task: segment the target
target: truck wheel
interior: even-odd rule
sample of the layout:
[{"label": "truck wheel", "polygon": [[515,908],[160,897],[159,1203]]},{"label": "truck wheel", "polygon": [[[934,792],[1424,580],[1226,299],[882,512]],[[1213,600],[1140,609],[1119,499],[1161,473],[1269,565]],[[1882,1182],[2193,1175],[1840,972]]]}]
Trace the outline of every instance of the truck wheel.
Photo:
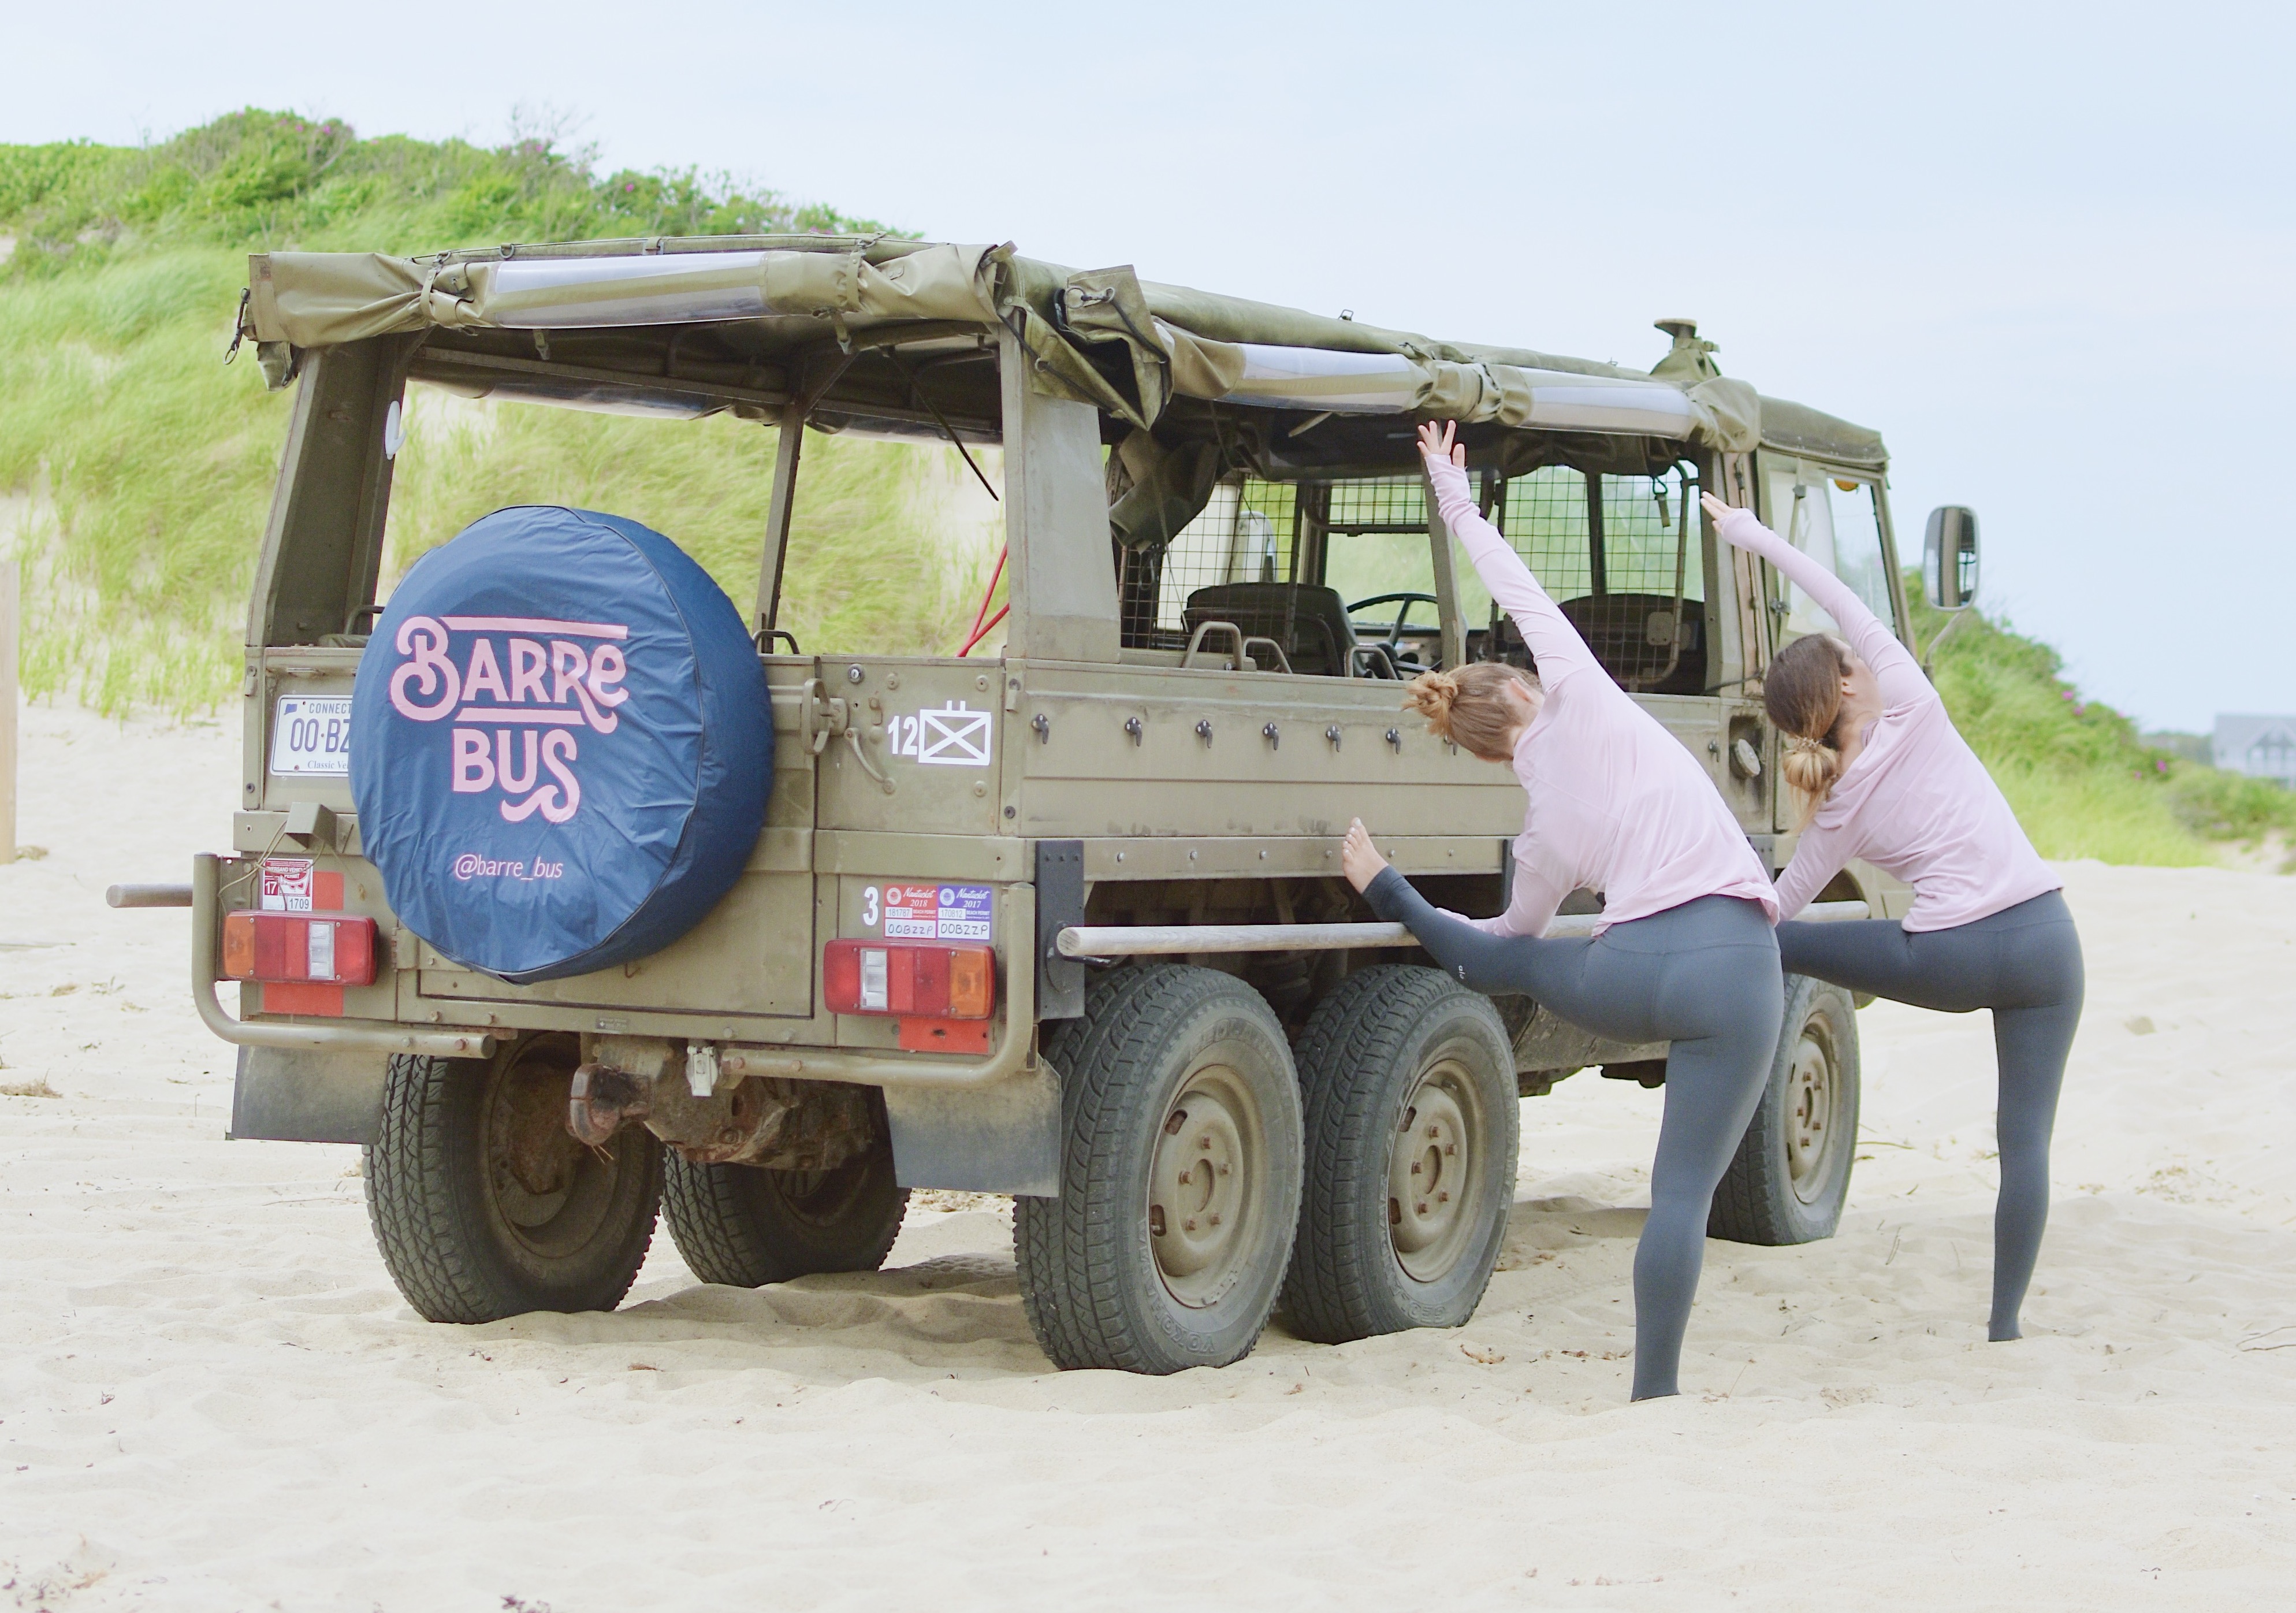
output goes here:
[{"label": "truck wheel", "polygon": [[704,1282],[751,1288],[817,1273],[879,1269],[902,1226],[909,1193],[897,1184],[889,1133],[881,1116],[871,1148],[827,1171],[773,1170],[742,1164],[695,1164],[669,1150],[665,1157],[664,1213],[678,1250],[695,1276]]},{"label": "truck wheel", "polygon": [[1838,986],[1789,974],[1781,1038],[1762,1099],[1711,1203],[1708,1235],[1737,1242],[1770,1246],[1798,1244],[1831,1237],[1838,1225],[1849,1189],[1858,1126],[1860,1082],[1857,1025],[1849,994]]},{"label": "truck wheel", "polygon": [[1477,1308],[1496,1262],[1513,1197],[1519,1141],[1518,1091],[1510,1041],[1492,1002],[1430,967],[1382,966],[1355,974],[1316,1008],[1299,1044],[1309,1166],[1283,1306],[1287,1324],[1301,1338],[1332,1344],[1415,1328],[1463,1325]]},{"label": "truck wheel", "polygon": [[379,1140],[365,1149],[365,1196],[372,1226],[391,1277],[408,1303],[428,1321],[476,1323],[535,1311],[611,1311],[633,1283],[652,1236],[662,1180],[660,1145],[642,1128],[627,1128],[598,1150],[583,1147],[565,1129],[568,1093],[578,1053],[570,1037],[527,1037],[491,1060],[454,1060],[400,1055],[390,1058]]},{"label": "truck wheel", "polygon": [[1061,1076],[1065,1137],[1060,1198],[1018,1198],[1014,1242],[1025,1314],[1044,1352],[1062,1369],[1106,1368],[1155,1374],[1231,1363],[1250,1352],[1279,1295],[1299,1208],[1302,1154],[1300,1106],[1292,1058],[1275,1014],[1254,991],[1228,975],[1194,967],[1155,966],[1121,968],[1091,981],[1083,1018],[1058,1023],[1044,1049]]}]

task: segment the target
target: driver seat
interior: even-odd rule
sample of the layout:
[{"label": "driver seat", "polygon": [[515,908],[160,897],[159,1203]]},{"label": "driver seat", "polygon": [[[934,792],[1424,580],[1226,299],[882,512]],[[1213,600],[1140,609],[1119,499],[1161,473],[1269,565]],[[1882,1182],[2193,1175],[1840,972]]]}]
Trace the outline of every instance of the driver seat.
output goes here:
[{"label": "driver seat", "polygon": [[1357,642],[1341,595],[1332,588],[1279,582],[1232,582],[1194,589],[1185,605],[1185,630],[1191,635],[1206,621],[1231,621],[1247,637],[1265,637],[1281,644],[1295,674],[1341,677],[1355,676]]}]

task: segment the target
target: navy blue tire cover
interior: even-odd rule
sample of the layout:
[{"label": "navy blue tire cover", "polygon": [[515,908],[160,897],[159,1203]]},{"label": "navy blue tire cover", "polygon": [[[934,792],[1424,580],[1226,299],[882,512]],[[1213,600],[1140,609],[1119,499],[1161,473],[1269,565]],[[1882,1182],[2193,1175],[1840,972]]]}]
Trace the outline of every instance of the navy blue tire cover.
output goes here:
[{"label": "navy blue tire cover", "polygon": [[455,962],[521,984],[586,973],[657,952],[693,926],[738,879],[761,827],[772,773],[773,724],[761,662],[737,610],[706,572],[661,534],[627,518],[554,506],[496,510],[420,560],[395,590],[362,656],[355,687],[349,770],[362,844],[400,922]]}]

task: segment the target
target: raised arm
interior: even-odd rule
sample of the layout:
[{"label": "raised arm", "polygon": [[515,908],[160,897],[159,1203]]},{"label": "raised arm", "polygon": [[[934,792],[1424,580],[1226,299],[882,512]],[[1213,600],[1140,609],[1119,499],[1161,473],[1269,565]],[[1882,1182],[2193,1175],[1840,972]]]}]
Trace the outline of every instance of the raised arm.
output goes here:
[{"label": "raised arm", "polygon": [[1462,921],[1486,934],[1497,937],[1543,936],[1567,893],[1510,849],[1513,862],[1509,906],[1496,917],[1480,919],[1462,918]]},{"label": "raised arm", "polygon": [[1710,493],[1702,500],[1724,539],[1767,561],[1836,620],[1851,648],[1873,669],[1882,700],[1894,706],[1935,697],[1934,690],[1911,655],[1857,594],[1824,566],[1764,526],[1750,510],[1727,506]]},{"label": "raised arm", "polygon": [[1777,879],[1776,891],[1780,922],[1795,918],[1841,870],[1846,862],[1836,835],[1812,824],[1799,838],[1792,858]]},{"label": "raised arm", "polygon": [[1449,533],[1465,547],[1479,575],[1494,599],[1516,623],[1537,662],[1540,681],[1551,688],[1565,676],[1582,668],[1602,671],[1591,650],[1514,550],[1478,510],[1464,468],[1464,449],[1454,441],[1455,426],[1447,423],[1439,428],[1430,423],[1420,427],[1421,446],[1439,512]]}]

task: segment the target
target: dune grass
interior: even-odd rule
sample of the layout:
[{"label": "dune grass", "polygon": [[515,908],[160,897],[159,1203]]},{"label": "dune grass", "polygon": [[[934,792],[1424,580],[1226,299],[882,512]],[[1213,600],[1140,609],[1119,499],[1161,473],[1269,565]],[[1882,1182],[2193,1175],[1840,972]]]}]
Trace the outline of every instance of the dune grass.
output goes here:
[{"label": "dune grass", "polygon": [[[23,562],[29,588],[21,681],[33,695],[69,692],[111,713],[150,706],[183,713],[215,706],[238,686],[245,602],[288,419],[290,395],[266,391],[252,362],[223,365],[249,249],[424,251],[479,242],[771,231],[877,232],[884,226],[694,169],[595,176],[588,154],[537,136],[496,148],[398,138],[363,139],[340,122],[249,110],[150,147],[0,146],[0,551]],[[394,571],[479,514],[512,502],[558,502],[608,507],[657,525],[701,558],[745,612],[754,594],[774,432],[724,418],[682,424],[606,418],[514,405],[455,411],[417,390],[412,414],[439,420],[401,458],[389,535]],[[785,590],[785,621],[805,642],[905,651],[952,648],[993,558],[992,506],[948,449],[816,438],[809,447]]]},{"label": "dune grass", "polygon": [[[776,431],[721,416],[690,423],[616,417],[531,405],[472,405],[426,388],[410,397],[409,439],[398,461],[387,536],[387,586],[424,550],[447,540],[480,515],[509,504],[547,502],[603,509],[643,522],[670,536],[709,571],[746,615],[756,595]],[[952,450],[929,444],[849,440],[812,433],[804,449],[779,621],[808,652],[846,650],[882,654],[947,654],[960,643],[1002,540],[1002,514]],[[992,451],[982,461],[993,481],[1002,467]]]},{"label": "dune grass", "polygon": [[[2062,674],[2062,658],[2047,646],[2017,634],[2005,621],[1978,613],[1947,641],[1935,658],[1935,681],[1956,724],[1990,770],[2044,857],[2176,866],[2218,863],[2225,842],[2256,847],[2296,835],[2296,795],[2273,783],[2214,769],[2146,744],[2130,719],[2104,704],[2087,700]],[[1928,645],[1947,618],[1918,600],[1917,579],[1908,578],[1917,643]]]}]

